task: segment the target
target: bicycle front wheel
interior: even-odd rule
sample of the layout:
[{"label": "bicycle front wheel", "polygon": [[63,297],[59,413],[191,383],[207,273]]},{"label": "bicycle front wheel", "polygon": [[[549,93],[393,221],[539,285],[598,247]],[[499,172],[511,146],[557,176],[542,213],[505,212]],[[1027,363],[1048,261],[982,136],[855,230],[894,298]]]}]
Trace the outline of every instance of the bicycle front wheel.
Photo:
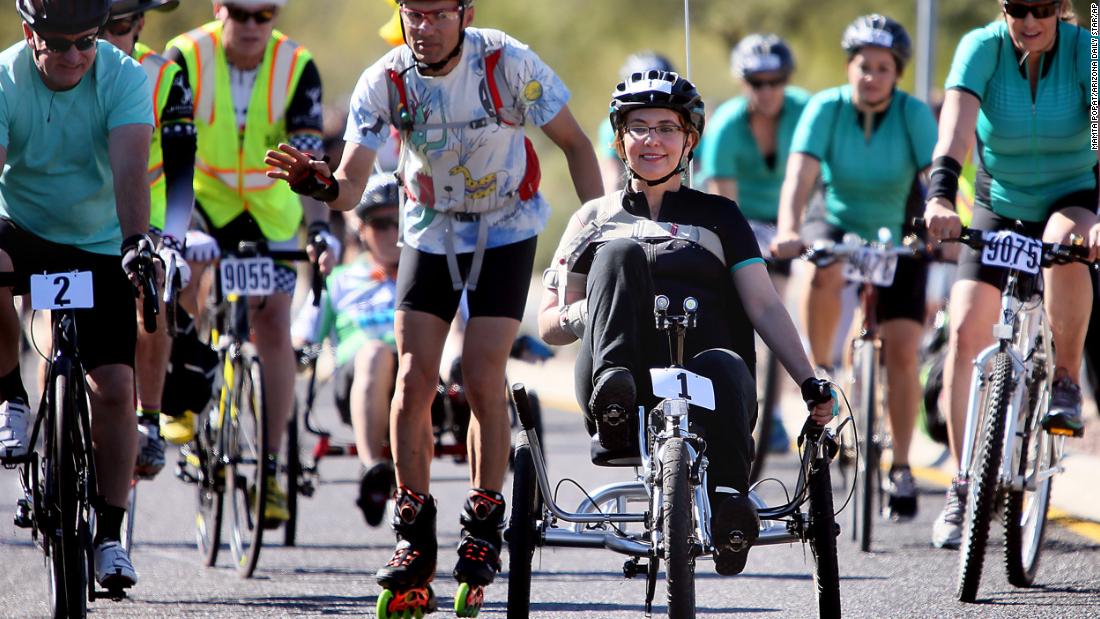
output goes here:
[{"label": "bicycle front wheel", "polygon": [[838,529],[835,521],[831,477],[828,460],[824,458],[813,459],[809,474],[809,500],[810,504],[809,525],[810,546],[814,562],[814,579],[819,609],[819,616],[823,619],[839,618],[841,614],[839,572],[837,554],[837,541]]},{"label": "bicycle front wheel", "polygon": [[221,528],[224,510],[225,475],[226,467],[222,457],[225,452],[225,430],[228,424],[223,421],[226,416],[223,412],[228,404],[229,386],[223,384],[218,403],[208,408],[207,412],[200,416],[195,438],[186,457],[189,466],[197,470],[195,530],[197,545],[205,566],[212,567],[216,564],[221,542]]},{"label": "bicycle front wheel", "polygon": [[858,381],[859,409],[857,422],[860,442],[858,446],[859,468],[863,478],[858,479],[855,521],[856,525],[856,533],[862,552],[869,552],[871,548],[873,526],[876,513],[875,498],[879,495],[880,479],[880,450],[877,406],[879,395],[877,391],[878,354],[874,342],[863,340],[857,349],[855,375]]},{"label": "bicycle front wheel", "polygon": [[529,611],[533,552],[539,543],[537,521],[541,516],[542,507],[541,496],[537,488],[537,480],[532,450],[525,432],[521,430],[517,434],[514,456],[512,499],[512,509],[507,534],[509,552],[508,615],[516,619],[527,619]]},{"label": "bicycle front wheel", "polygon": [[966,516],[964,520],[956,594],[959,601],[974,602],[980,581],[993,511],[998,493],[998,475],[1000,467],[1006,418],[1013,390],[1012,361],[1007,352],[1000,352],[994,358],[991,386],[979,445],[973,462],[967,464],[969,477]]},{"label": "bicycle front wheel", "polygon": [[1005,562],[1009,582],[1018,587],[1029,587],[1033,584],[1039,565],[1041,547],[1044,539],[1055,463],[1055,441],[1059,440],[1042,430],[1039,411],[1032,401],[1022,442],[1020,463],[1016,463],[1016,473],[1024,479],[1023,490],[1012,490],[1006,493],[1004,507],[1005,539]]},{"label": "bicycle front wheel", "polygon": [[87,613],[88,564],[86,559],[87,527],[83,512],[85,507],[80,472],[78,451],[81,447],[77,425],[78,412],[73,392],[74,387],[71,367],[67,363],[58,365],[49,396],[49,411],[52,424],[48,441],[49,462],[46,469],[45,494],[49,522],[44,531],[51,568],[50,577],[51,609],[54,618],[84,617]]},{"label": "bicycle front wheel", "polygon": [[689,471],[688,453],[682,438],[671,438],[664,445],[661,457],[662,515],[661,521],[666,567],[666,590],[668,605],[668,615],[670,619],[693,619],[695,615],[693,532],[691,495],[692,491],[688,475]]},{"label": "bicycle front wheel", "polygon": [[257,566],[264,532],[264,508],[267,502],[268,484],[266,426],[266,405],[263,388],[261,363],[255,355],[242,355],[235,367],[236,372],[232,411],[228,421],[230,432],[228,439],[229,454],[228,489],[231,499],[232,533],[230,545],[239,575],[243,578],[251,578]]},{"label": "bicycle front wheel", "polygon": [[284,545],[290,547],[296,546],[296,533],[298,517],[298,504],[302,471],[299,438],[299,421],[296,403],[287,425],[285,444],[285,452],[280,459],[280,486],[286,488],[287,498],[287,510],[290,517],[284,525]]}]

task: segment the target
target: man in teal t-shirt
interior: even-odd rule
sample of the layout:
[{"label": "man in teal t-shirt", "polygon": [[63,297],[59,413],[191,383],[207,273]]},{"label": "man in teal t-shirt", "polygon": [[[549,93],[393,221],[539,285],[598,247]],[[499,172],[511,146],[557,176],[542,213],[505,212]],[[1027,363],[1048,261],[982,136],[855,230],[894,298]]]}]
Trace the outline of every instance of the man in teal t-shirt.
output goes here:
[{"label": "man in teal t-shirt", "polygon": [[[96,528],[93,539],[95,576],[101,587],[118,590],[135,585],[138,576],[119,539],[137,452],[137,432],[133,390],[136,325],[134,290],[130,280],[153,249],[146,235],[150,209],[146,170],[153,125],[151,97],[143,69],[111,45],[97,40],[97,33],[107,19],[111,1],[16,0],[25,39],[0,54],[0,268],[22,275],[47,272],[91,271],[94,308],[74,311],[80,355],[88,380],[98,488],[103,500],[96,504]],[[18,360],[19,324],[12,300],[13,289],[0,287],[0,403],[0,459],[19,458],[28,451],[28,397],[20,377]],[[13,292],[25,295],[26,289],[19,285]]]}]

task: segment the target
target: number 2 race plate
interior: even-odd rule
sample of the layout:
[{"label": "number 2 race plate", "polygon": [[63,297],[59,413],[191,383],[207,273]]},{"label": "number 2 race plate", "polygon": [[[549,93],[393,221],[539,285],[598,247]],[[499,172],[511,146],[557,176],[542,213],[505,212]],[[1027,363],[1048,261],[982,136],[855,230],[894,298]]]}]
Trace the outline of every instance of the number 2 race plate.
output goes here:
[{"label": "number 2 race plate", "polygon": [[51,310],[84,309],[93,307],[93,278],[91,272],[75,272],[32,275],[30,280],[32,308],[36,310]]},{"label": "number 2 race plate", "polygon": [[223,258],[220,263],[221,286],[223,295],[256,296],[265,296],[273,293],[275,284],[274,269],[274,262],[271,258],[262,256],[246,258]]},{"label": "number 2 race plate", "polygon": [[1018,270],[1031,274],[1038,274],[1041,264],[1042,243],[1038,240],[1030,238],[1011,231],[1003,230],[994,232],[983,232],[983,238],[986,244],[982,250],[982,263],[986,265]]}]

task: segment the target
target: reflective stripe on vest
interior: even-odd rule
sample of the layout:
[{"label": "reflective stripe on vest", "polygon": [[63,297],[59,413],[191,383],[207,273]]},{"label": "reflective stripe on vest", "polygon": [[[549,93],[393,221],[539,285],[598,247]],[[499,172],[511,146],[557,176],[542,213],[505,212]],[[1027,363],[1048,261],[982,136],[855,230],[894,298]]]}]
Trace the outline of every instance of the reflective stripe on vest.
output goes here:
[{"label": "reflective stripe on vest", "polygon": [[221,23],[212,22],[178,37],[168,44],[179,48],[187,65],[195,102],[195,124],[198,131],[195,184],[196,199],[215,228],[222,227],[246,211],[255,219],[267,239],[277,241],[288,240],[296,232],[302,217],[301,201],[285,183],[265,176],[269,168],[263,161],[267,149],[287,139],[285,124],[286,107],[311,56],[307,50],[276,30],[270,38],[252,90],[243,135],[236,119],[229,77],[229,67],[221,43]]},{"label": "reflective stripe on vest", "polygon": [[150,187],[150,226],[163,229],[166,209],[166,184],[163,172],[163,154],[161,138],[161,114],[167,102],[173,80],[180,69],[178,65],[157,54],[150,47],[136,42],[132,55],[135,60],[139,62],[146,74],[151,90],[155,125],[150,146],[147,180]]}]

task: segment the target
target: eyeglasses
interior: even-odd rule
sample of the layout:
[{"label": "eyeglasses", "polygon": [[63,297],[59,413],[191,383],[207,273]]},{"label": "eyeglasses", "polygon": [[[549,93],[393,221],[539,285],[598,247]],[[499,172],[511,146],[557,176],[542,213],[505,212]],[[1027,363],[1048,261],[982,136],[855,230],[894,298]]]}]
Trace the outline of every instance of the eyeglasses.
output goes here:
[{"label": "eyeglasses", "polygon": [[66,53],[70,48],[75,47],[78,51],[83,52],[88,50],[95,46],[98,37],[98,33],[94,33],[75,40],[59,37],[46,37],[36,34],[37,37],[42,40],[48,51],[56,53]]},{"label": "eyeglasses", "polygon": [[373,230],[377,232],[383,232],[398,229],[399,223],[397,219],[393,217],[374,217],[372,218],[368,218],[365,223]]},{"label": "eyeglasses", "polygon": [[432,11],[421,11],[401,6],[400,11],[410,26],[419,27],[427,23],[434,25],[458,21],[460,12],[458,9],[440,9]]},{"label": "eyeglasses", "polygon": [[746,78],[745,80],[748,85],[755,90],[758,90],[766,88],[779,88],[784,86],[787,82],[787,78],[783,77],[781,77],[768,80]]},{"label": "eyeglasses", "polygon": [[1028,4],[1022,3],[1004,2],[1003,7],[1006,14],[1016,19],[1024,19],[1030,13],[1037,19],[1045,19],[1055,16],[1058,12],[1061,2],[1054,2],[1039,4]]},{"label": "eyeglasses", "polygon": [[266,24],[274,19],[278,10],[271,8],[263,9],[253,12],[231,5],[225,5],[227,13],[230,19],[243,24],[252,19],[258,25]]},{"label": "eyeglasses", "polygon": [[656,126],[638,125],[631,125],[625,128],[626,133],[636,140],[646,140],[651,133],[656,133],[657,137],[663,139],[671,138],[680,134],[684,131],[682,126],[670,123],[663,123]]},{"label": "eyeglasses", "polygon": [[139,17],[141,17],[140,13],[123,18],[112,20],[105,25],[104,30],[114,36],[125,36],[130,34],[133,30]]}]

